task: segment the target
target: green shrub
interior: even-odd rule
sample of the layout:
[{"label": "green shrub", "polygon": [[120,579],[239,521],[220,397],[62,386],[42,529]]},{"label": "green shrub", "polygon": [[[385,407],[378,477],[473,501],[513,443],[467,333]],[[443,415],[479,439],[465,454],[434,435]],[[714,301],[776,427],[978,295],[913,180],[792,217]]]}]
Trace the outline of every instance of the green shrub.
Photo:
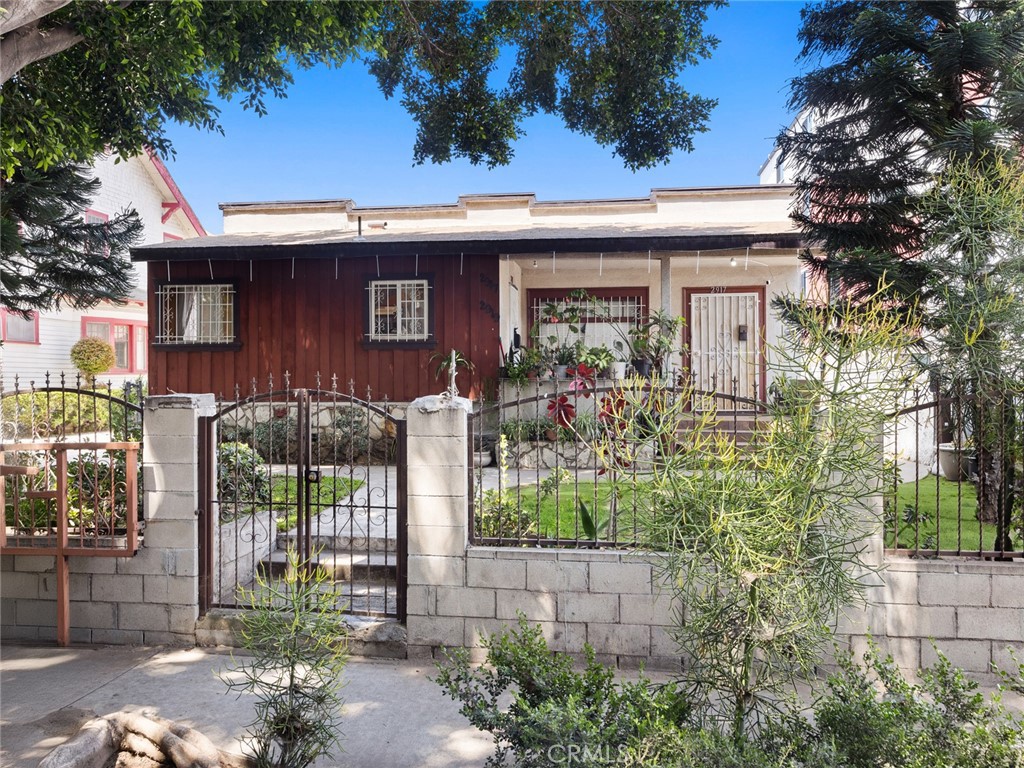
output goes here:
[{"label": "green shrub", "polygon": [[251,444],[253,439],[253,430],[250,428],[238,423],[228,423],[222,422],[219,428],[218,437],[220,443],[231,443],[235,442]]},{"label": "green shrub", "polygon": [[509,539],[514,540],[531,536],[535,533],[535,525],[536,521],[526,506],[520,504],[515,492],[508,485],[508,460],[507,437],[502,433],[495,448],[499,471],[499,481],[497,489],[485,489],[481,483],[478,487],[474,501],[474,523],[476,535],[483,538]]},{"label": "green shrub", "polygon": [[550,419],[545,418],[533,419],[524,419],[514,418],[503,421],[499,432],[513,442],[534,441],[547,440],[546,431],[556,427]]},{"label": "green shrub", "polygon": [[904,768],[931,768],[935,766],[972,766],[990,768],[1019,768],[1024,762],[1024,717],[1009,714],[997,698],[987,702],[976,683],[965,678],[940,652],[936,665],[921,672],[919,685],[908,682],[890,657],[882,659],[873,646],[864,656],[863,668],[849,654],[840,659],[839,671],[828,679],[826,692],[814,705],[812,721],[792,718],[783,734],[774,733],[775,742],[796,753],[806,764],[812,751],[828,744],[834,753],[831,764],[840,768],[872,768],[888,765]]},{"label": "green shrub", "polygon": [[4,516],[6,525],[15,527],[21,532],[30,532],[35,528],[55,528],[56,504],[53,500],[27,497],[27,492],[46,486],[55,487],[55,462],[53,454],[45,451],[12,451],[8,449],[4,455],[4,463],[10,465],[34,467],[40,469],[40,474],[35,476],[15,475],[3,478],[3,488]]},{"label": "green shrub", "polygon": [[[101,535],[109,535],[124,527],[128,512],[126,491],[127,463],[124,451],[117,451],[110,455],[101,455],[97,452],[82,452],[79,457],[68,462],[68,514],[70,523],[91,530],[95,530]],[[137,470],[136,485],[137,490],[136,519],[143,519],[143,474],[140,460]]]},{"label": "green shrub", "polygon": [[252,438],[253,446],[265,462],[272,463],[293,463],[297,460],[299,444],[298,437],[298,426],[295,418],[291,416],[275,416],[268,420],[256,423],[252,431]]},{"label": "green shrub", "polygon": [[271,492],[270,471],[256,451],[244,443],[219,443],[217,450],[218,498],[222,505],[244,503],[257,506],[269,503]]},{"label": "green shrub", "polygon": [[72,362],[85,378],[87,383],[92,384],[96,376],[107,371],[115,365],[116,359],[113,346],[107,341],[91,337],[86,337],[81,339],[72,346],[70,356]]},{"label": "green shrub", "polygon": [[255,588],[241,591],[241,602],[248,606],[240,615],[241,626],[240,639],[248,654],[220,676],[230,690],[255,696],[255,720],[248,726],[245,747],[255,768],[304,768],[337,748],[341,734],[341,678],[347,659],[347,626],[332,590],[328,589],[330,577],[323,569],[303,567],[294,549],[288,551],[285,577],[275,581],[257,574]]},{"label": "green shrub", "polygon": [[[142,441],[142,414],[118,402],[111,402],[109,406],[109,423],[112,440],[137,441]],[[149,389],[145,382],[140,378],[125,383],[121,392],[116,389],[111,391],[111,395],[133,405],[142,406]]]},{"label": "green shrub", "polygon": [[[908,683],[891,658],[881,659],[873,647],[860,666],[849,654],[839,660],[839,671],[828,679],[826,689],[807,710],[795,699],[778,699],[774,713],[757,728],[738,733],[706,717],[707,700],[690,698],[675,684],[656,686],[642,676],[638,681],[615,683],[613,670],[596,662],[592,650],[586,646],[584,668],[578,672],[571,657],[550,651],[539,627],[530,627],[521,616],[517,627],[483,639],[488,661],[484,666],[471,665],[466,649],[447,650],[436,681],[474,726],[493,735],[496,750],[485,765],[548,766],[552,765],[701,768],[1019,768],[1024,764],[1024,715],[1008,713],[997,695],[987,702],[976,683],[970,681],[941,654],[934,667],[921,671],[921,684]],[[1023,665],[1012,674],[1004,674],[1003,688],[1024,693]]]},{"label": "green shrub", "polygon": [[371,448],[369,415],[366,407],[352,406],[341,406],[337,410],[331,425],[317,432],[317,451],[320,462],[326,464],[351,464],[370,453]]},{"label": "green shrub", "polygon": [[[105,399],[94,397],[91,390],[79,394],[75,392],[28,392],[4,397],[0,406],[0,419],[4,425],[0,439],[6,440],[21,439],[40,439],[107,430],[110,426],[112,412],[120,407],[111,408]],[[108,392],[103,388],[97,388],[97,392]]]},{"label": "green shrub", "polygon": [[446,650],[446,661],[438,665],[437,681],[447,695],[461,704],[460,712],[477,728],[493,734],[496,752],[488,759],[486,766],[506,765],[510,755],[515,766],[545,766],[569,763],[576,766],[621,765],[621,757],[662,731],[673,730],[685,722],[688,714],[686,703],[673,684],[656,686],[643,676],[634,682],[615,683],[613,671],[595,660],[593,650],[587,645],[585,667],[577,673],[571,656],[550,651],[539,627],[530,627],[521,615],[517,629],[508,629],[482,641],[487,651],[487,666],[471,665],[466,649]]}]

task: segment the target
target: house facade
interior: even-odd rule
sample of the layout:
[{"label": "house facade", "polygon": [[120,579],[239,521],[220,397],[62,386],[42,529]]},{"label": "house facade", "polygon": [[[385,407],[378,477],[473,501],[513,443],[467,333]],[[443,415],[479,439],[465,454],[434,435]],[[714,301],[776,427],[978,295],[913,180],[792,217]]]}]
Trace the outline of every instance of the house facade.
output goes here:
[{"label": "house facade", "polygon": [[208,392],[227,397],[257,381],[262,391],[269,373],[298,387],[353,386],[357,395],[402,402],[442,388],[436,377],[437,359],[455,349],[473,364],[470,387],[460,373],[460,389],[486,392],[517,342],[525,346],[543,344],[554,329],[545,323],[543,308],[581,289],[599,298],[615,317],[590,317],[579,333],[586,344],[612,346],[614,324],[629,327],[658,309],[687,319],[670,364],[688,364],[704,387],[728,381],[744,396],[762,396],[769,381],[765,356],[780,331],[768,308],[773,296],[801,292],[803,278],[797,255],[802,243],[788,216],[792,186],[775,185],[654,190],[645,198],[546,202],[530,194],[464,195],[454,204],[369,208],[344,200],[222,204],[225,234],[200,240],[167,242],[134,249],[132,258],[149,266],[150,392]]},{"label": "house facade", "polygon": [[[149,368],[149,341],[146,299],[146,265],[138,262],[135,266],[136,287],[125,303],[102,302],[87,310],[64,307],[56,311],[34,312],[28,319],[0,308],[0,376],[6,389],[13,389],[16,380],[22,389],[32,383],[42,387],[48,374],[52,386],[58,384],[62,375],[72,383],[78,373],[70,358],[70,349],[80,339],[90,335],[112,343],[117,363],[101,380],[119,383],[129,379],[146,378]],[[82,215],[89,222],[103,222],[127,209],[136,209],[143,224],[143,244],[182,240],[206,236],[205,231],[163,163],[154,154],[142,154],[125,160],[109,154],[97,157],[92,172],[102,182],[99,193]]]}]

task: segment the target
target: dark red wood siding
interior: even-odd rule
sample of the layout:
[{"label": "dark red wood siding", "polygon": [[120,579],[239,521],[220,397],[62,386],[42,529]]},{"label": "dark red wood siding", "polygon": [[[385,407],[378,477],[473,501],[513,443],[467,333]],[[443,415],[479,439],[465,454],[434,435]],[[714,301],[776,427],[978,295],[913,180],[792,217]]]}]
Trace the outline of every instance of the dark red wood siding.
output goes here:
[{"label": "dark red wood siding", "polygon": [[[151,394],[184,393],[209,393],[230,398],[237,384],[246,395],[255,377],[258,391],[265,391],[269,374],[273,373],[275,388],[283,386],[283,374],[290,373],[290,387],[315,388],[318,372],[322,388],[330,389],[332,375],[337,375],[338,387],[346,390],[351,379],[358,397],[366,398],[368,387],[374,399],[405,401],[442,391],[446,383],[435,379],[436,363],[429,360],[432,354],[457,349],[477,367],[473,375],[460,371],[458,382],[461,394],[480,393],[481,381],[496,379],[500,363],[498,311],[498,258],[494,255],[419,256],[391,257],[381,261],[380,278],[433,275],[432,307],[435,343],[431,349],[364,344],[367,278],[378,275],[375,258],[342,260],[288,259],[252,262],[250,280],[250,262],[181,262],[169,264],[171,282],[206,281],[215,280],[236,283],[240,349],[179,349],[154,344],[150,351],[149,385]],[[149,322],[156,329],[155,285],[168,279],[167,263],[150,263]]]}]

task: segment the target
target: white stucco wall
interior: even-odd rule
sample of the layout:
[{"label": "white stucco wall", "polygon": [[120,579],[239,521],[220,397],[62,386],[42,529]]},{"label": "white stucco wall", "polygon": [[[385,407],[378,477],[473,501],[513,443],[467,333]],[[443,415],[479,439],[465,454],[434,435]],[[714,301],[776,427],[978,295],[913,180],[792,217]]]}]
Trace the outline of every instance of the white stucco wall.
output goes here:
[{"label": "white stucco wall", "polygon": [[[146,264],[133,264],[136,278],[132,302],[122,305],[106,302],[86,310],[66,308],[39,314],[38,343],[34,344],[5,341],[0,347],[0,374],[4,389],[13,389],[15,377],[23,388],[30,380],[41,386],[48,372],[52,384],[58,383],[62,372],[69,382],[73,382],[77,372],[69,357],[71,348],[82,336],[82,316],[129,320],[145,324],[147,317],[145,302]],[[118,162],[115,155],[104,155],[97,158],[93,171],[101,183],[100,191],[89,206],[90,210],[113,217],[134,207],[143,223],[143,235],[139,245],[164,242],[165,234],[185,239],[197,236],[195,229],[180,208],[164,222],[160,221],[165,210],[161,204],[173,200],[152,163],[144,154]],[[128,374],[101,376],[100,380],[118,383],[146,375],[143,371]]]}]

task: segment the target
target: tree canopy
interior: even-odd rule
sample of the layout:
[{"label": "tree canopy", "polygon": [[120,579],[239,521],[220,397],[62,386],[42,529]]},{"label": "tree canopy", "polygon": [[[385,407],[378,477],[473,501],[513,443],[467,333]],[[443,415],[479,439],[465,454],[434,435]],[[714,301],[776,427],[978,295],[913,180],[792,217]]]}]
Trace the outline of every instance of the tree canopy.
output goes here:
[{"label": "tree canopy", "polygon": [[924,248],[932,225],[921,203],[931,180],[957,159],[989,164],[1005,153],[1019,153],[1024,140],[1024,3],[1018,0],[902,2],[835,0],[808,6],[802,13],[802,59],[821,65],[792,82],[791,108],[812,116],[813,128],[786,131],[778,139],[783,152],[796,168],[799,197],[808,203],[793,215],[810,240],[821,247],[821,257],[804,256],[814,272],[842,283],[845,292],[870,296],[884,284],[891,298],[915,302],[927,285],[929,266],[917,258]]},{"label": "tree canopy", "polygon": [[123,212],[102,223],[86,223],[82,214],[99,190],[100,182],[83,166],[66,163],[46,169],[20,168],[4,183],[0,204],[0,252],[4,266],[0,273],[0,305],[18,312],[51,308],[66,304],[78,307],[88,307],[103,299],[119,300],[128,296],[133,287],[134,275],[127,257],[129,248],[141,237],[143,226],[135,211]]},{"label": "tree canopy", "polygon": [[[111,257],[97,263],[94,249],[76,252],[74,243],[86,233],[77,225],[59,235],[56,222],[71,223],[66,205],[86,193],[79,167],[106,150],[130,157],[148,147],[165,156],[174,151],[164,130],[169,121],[221,132],[216,98],[240,97],[243,106],[264,115],[268,96],[285,97],[294,69],[364,60],[388,98],[398,96],[419,127],[412,155],[417,163],[464,158],[491,166],[510,163],[524,118],[542,111],[559,116],[571,130],[591,135],[634,169],[664,163],[675,150],[692,150],[693,135],[704,130],[715,101],[688,92],[680,80],[683,69],[710,55],[718,40],[702,32],[707,11],[723,2],[517,2],[322,0],[268,2],[40,0],[4,0],[0,9],[0,194],[3,198],[3,263],[18,266],[4,270],[0,300],[9,309],[44,309],[63,302],[81,306],[125,295],[132,276],[124,255],[132,212],[87,235],[108,239],[101,250]],[[36,209],[47,211],[43,238],[29,233]]]},{"label": "tree canopy", "polygon": [[680,80],[683,68],[709,56],[717,41],[702,31],[707,11],[721,2],[586,2],[476,3],[459,0],[428,2],[212,2],[200,0],[105,2],[58,0],[5,0],[0,42],[3,117],[2,166],[6,178],[21,164],[44,168],[61,161],[86,161],[107,147],[131,155],[147,145],[164,154],[172,150],[163,127],[169,121],[220,131],[215,97],[241,96],[243,106],[265,113],[267,95],[284,96],[295,69],[365,60],[387,97],[398,95],[418,126],[414,160],[443,162],[459,156],[492,165],[508,163],[524,117],[546,111],[613,150],[631,169],[664,162],[675,149],[691,150],[693,134],[704,130],[714,101],[688,92]]},{"label": "tree canopy", "polygon": [[820,255],[806,252],[803,260],[840,295],[854,300],[884,292],[890,310],[919,318],[925,331],[921,341],[931,354],[921,359],[944,392],[965,396],[961,423],[977,446],[979,519],[1000,525],[995,548],[1009,548],[1009,524],[1015,503],[1018,456],[1013,392],[1022,388],[1019,348],[1024,295],[1020,211],[1020,159],[1024,153],[1024,2],[1013,0],[902,2],[835,0],[803,10],[802,58],[821,58],[821,66],[793,81],[791,106],[813,119],[812,128],[786,131],[778,139],[784,154],[796,168],[796,184],[804,205],[793,214],[808,238],[820,248]]}]

